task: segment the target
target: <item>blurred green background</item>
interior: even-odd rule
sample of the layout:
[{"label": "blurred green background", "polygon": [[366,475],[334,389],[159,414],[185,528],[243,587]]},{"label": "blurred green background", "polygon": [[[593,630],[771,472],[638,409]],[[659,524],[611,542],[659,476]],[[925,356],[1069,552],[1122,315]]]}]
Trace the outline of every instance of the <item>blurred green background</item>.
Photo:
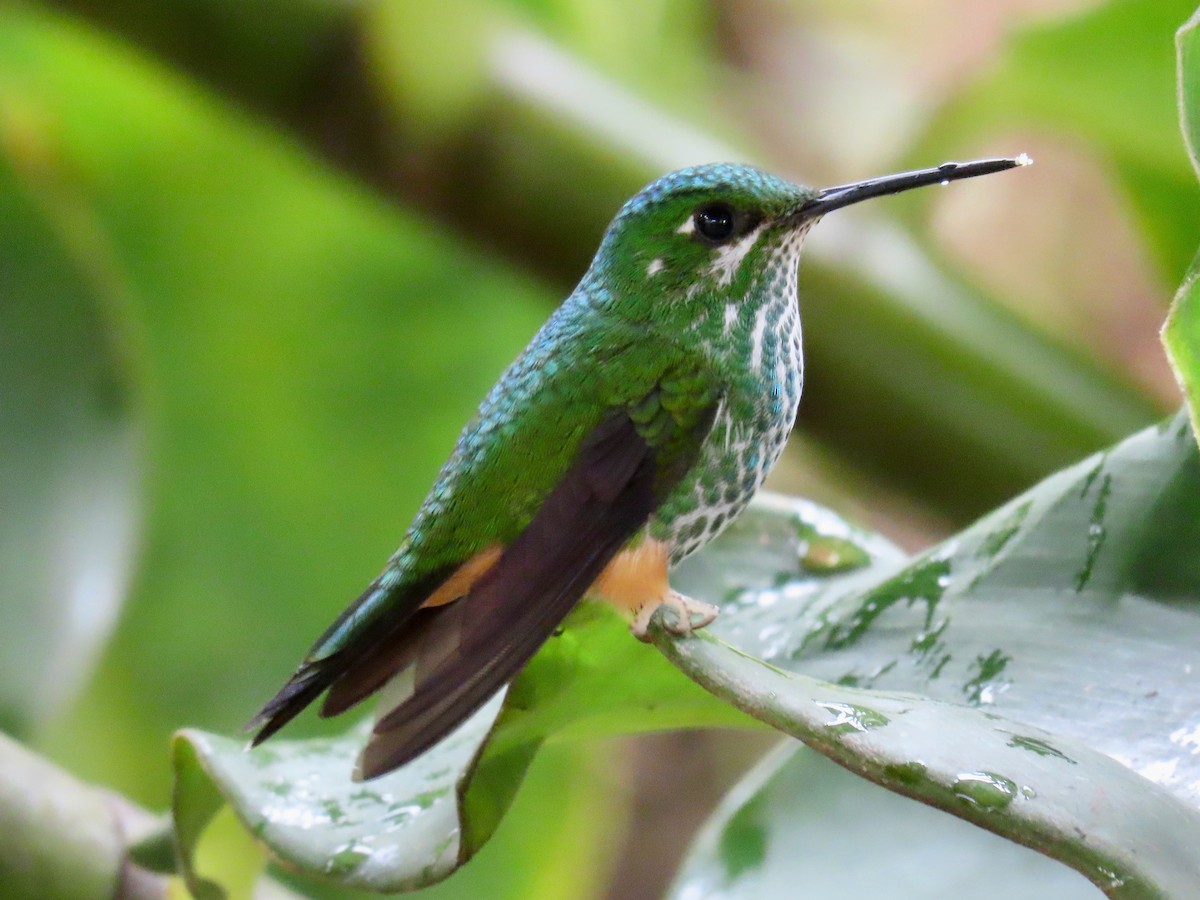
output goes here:
[{"label": "blurred green background", "polygon": [[[809,368],[799,427],[773,487],[808,494],[916,549],[1064,464],[1149,422],[1179,403],[1156,333],[1200,236],[1196,184],[1175,124],[1173,31],[1192,12],[1193,0],[1007,0],[965,4],[949,0],[458,0],[430,5],[391,0],[67,0],[0,4],[0,512],[0,724],[68,768],[159,810],[168,800],[167,736],[183,724],[233,733],[277,686],[315,635],[387,559],[473,406],[586,266],[609,216],[646,180],[680,165],[737,157],[818,186],[952,158],[1029,152],[1038,164],[1022,172],[878,203],[818,229],[800,271]],[[713,799],[763,745],[691,733],[554,749],[540,757],[511,818],[472,866],[434,891],[446,896],[543,897],[657,896]],[[342,727],[305,718],[296,734]]]}]

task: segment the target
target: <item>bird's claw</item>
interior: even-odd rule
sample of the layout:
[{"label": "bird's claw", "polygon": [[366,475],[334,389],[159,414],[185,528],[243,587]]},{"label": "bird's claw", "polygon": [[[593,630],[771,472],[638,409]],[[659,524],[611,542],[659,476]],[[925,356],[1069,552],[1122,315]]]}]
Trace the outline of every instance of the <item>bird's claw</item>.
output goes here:
[{"label": "bird's claw", "polygon": [[719,608],[711,604],[696,600],[671,590],[667,595],[657,603],[647,604],[639,609],[630,627],[632,634],[644,643],[649,641],[648,630],[651,621],[659,609],[666,608],[673,614],[673,618],[663,617],[662,624],[665,630],[674,635],[681,636],[687,635],[710,624],[718,616]]}]

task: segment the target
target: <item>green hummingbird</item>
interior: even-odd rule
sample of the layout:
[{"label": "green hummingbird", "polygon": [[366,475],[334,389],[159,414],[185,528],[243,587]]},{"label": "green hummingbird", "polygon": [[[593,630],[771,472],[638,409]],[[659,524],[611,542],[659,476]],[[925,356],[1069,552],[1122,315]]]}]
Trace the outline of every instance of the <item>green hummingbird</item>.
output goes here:
[{"label": "green hummingbird", "polygon": [[584,278],[497,382],[464,430],[398,548],[381,573],[318,639],[290,679],[251,722],[255,745],[273,734],[324,692],[321,716],[338,715],[393,682],[359,761],[356,778],[372,778],[396,769],[437,743],[516,675],[584,595],[605,599],[632,616],[631,631],[644,640],[653,614],[665,607],[662,626],[679,635],[711,623],[719,610],[670,589],[669,569],[716,536],[742,512],[780,455],[795,420],[803,377],[796,269],[805,234],[823,214],[868,198],[1000,171],[1028,163],[1024,157],[956,163],[813,191],[744,164],[712,164],[676,171],[657,179],[626,203],[609,226]]}]

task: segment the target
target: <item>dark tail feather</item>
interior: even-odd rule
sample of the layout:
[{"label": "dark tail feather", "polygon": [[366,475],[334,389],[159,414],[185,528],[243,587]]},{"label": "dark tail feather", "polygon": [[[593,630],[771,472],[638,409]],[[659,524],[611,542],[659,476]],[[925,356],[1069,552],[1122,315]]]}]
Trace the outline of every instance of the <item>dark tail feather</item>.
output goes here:
[{"label": "dark tail feather", "polygon": [[451,622],[456,622],[462,617],[457,609],[459,604],[455,603],[432,608],[422,608],[406,623],[402,634],[383,639],[358,659],[351,661],[331,686],[320,711],[321,717],[332,717],[348,710],[376,692],[393,677],[415,663],[418,667],[416,678],[419,682],[428,667],[429,645],[439,643],[438,635],[446,633]]},{"label": "dark tail feather", "polygon": [[[384,589],[377,578],[338,618],[315,643],[307,658],[279,691],[246,726],[246,730],[258,729],[251,742],[251,747],[260,744],[289,722],[349,671],[357,669],[360,660],[387,655],[387,649],[401,639],[423,601],[445,575],[439,573],[416,584]],[[344,646],[332,652],[327,649],[328,642],[348,620],[355,616],[362,617],[363,622]],[[381,686],[387,675],[376,684]]]},{"label": "dark tail feather", "polygon": [[327,688],[335,676],[323,668],[320,664],[313,665],[303,664],[285,685],[244,728],[248,730],[258,729],[251,741],[251,747],[256,746],[269,738],[296,716]]}]

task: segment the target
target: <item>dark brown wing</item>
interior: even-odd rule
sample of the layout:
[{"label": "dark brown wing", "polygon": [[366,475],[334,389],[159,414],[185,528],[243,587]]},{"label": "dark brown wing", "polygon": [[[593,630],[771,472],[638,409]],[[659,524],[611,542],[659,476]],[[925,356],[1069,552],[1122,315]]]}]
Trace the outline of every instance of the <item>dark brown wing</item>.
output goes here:
[{"label": "dark brown wing", "polygon": [[[672,442],[671,465],[660,465],[656,453],[625,410],[614,411],[582,442],[578,456],[527,527],[460,601],[428,612],[427,632],[415,656],[418,670],[413,694],[379,719],[361,758],[360,777],[372,778],[400,767],[439,741],[476,710],[518,672],[550,635],[618,551],[642,528],[661,501],[693,463],[712,422],[715,405],[696,421],[688,440]],[[681,444],[690,460],[678,457]]]}]

